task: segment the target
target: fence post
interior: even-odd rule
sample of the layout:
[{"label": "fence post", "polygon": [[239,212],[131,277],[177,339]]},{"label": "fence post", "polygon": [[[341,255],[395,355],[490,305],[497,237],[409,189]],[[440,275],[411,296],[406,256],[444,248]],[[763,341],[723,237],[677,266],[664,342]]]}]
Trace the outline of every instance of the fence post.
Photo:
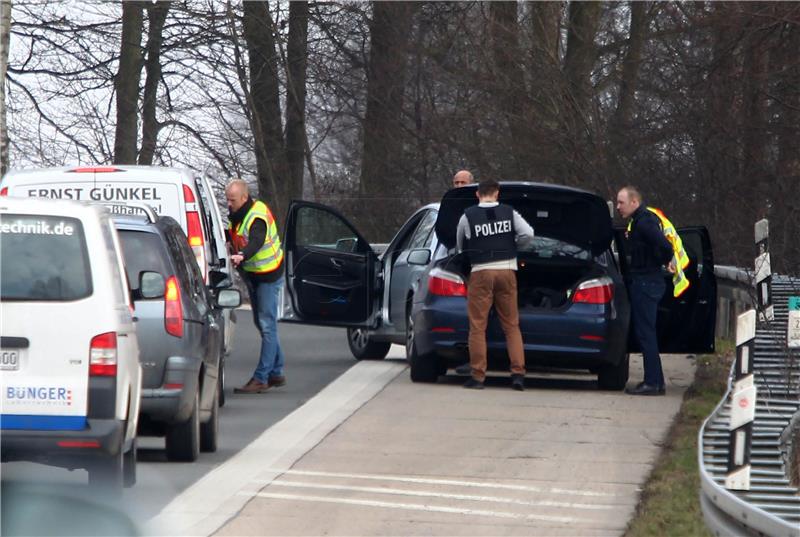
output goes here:
[{"label": "fence post", "polygon": [[729,429],[729,452],[725,488],[737,490],[750,490],[750,468],[753,421],[755,417],[756,401],[757,395],[753,372],[753,356],[757,324],[774,321],[774,308],[772,302],[771,284],[772,278],[770,257],[768,247],[768,220],[763,219],[755,223],[754,233],[757,250],[755,261],[755,270],[756,310],[750,310],[738,316],[736,338],[737,346],[733,388],[731,392],[731,405]]},{"label": "fence post", "polygon": [[755,260],[755,280],[757,299],[757,306],[759,314],[759,322],[770,322],[774,320],[774,309],[772,301],[771,286],[772,277],[770,256],[768,248],[768,238],[769,233],[768,220],[763,219],[755,223],[755,238],[758,254]]},{"label": "fence post", "polygon": [[733,388],[731,392],[731,404],[729,430],[728,472],[725,481],[725,487],[729,489],[742,490],[750,490],[750,456],[752,436],[752,425],[755,415],[755,404],[756,390],[752,368],[754,343],[756,331],[756,310],[752,309],[738,316],[737,322],[736,339],[737,346]]}]

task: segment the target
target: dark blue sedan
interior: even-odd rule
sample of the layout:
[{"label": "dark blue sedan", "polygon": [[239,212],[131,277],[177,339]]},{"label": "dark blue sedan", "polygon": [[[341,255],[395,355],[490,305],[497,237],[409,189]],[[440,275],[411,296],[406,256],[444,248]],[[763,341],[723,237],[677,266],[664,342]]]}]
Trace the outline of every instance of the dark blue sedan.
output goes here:
[{"label": "dark blue sedan", "polygon": [[[468,362],[466,292],[470,268],[464,255],[455,252],[457,222],[466,208],[477,203],[475,185],[448,190],[440,203],[424,207],[413,214],[381,255],[376,254],[354,227],[332,208],[300,201],[290,207],[285,236],[287,278],[281,315],[284,321],[347,327],[350,348],[358,359],[383,359],[392,343],[405,344],[413,382],[434,382],[450,368]],[[512,205],[534,228],[536,236],[532,246],[518,253],[518,278],[520,321],[527,365],[589,370],[597,374],[600,389],[622,390],[628,379],[629,352],[639,351],[629,339],[630,310],[624,280],[626,261],[621,232],[613,229],[609,207],[601,197],[586,191],[555,185],[535,183],[501,183],[500,202]],[[713,352],[716,296],[712,250],[705,228],[678,229],[690,258],[690,289],[677,299],[667,293],[659,308],[659,336],[662,352]],[[497,316],[492,311],[487,331],[490,370],[509,370],[505,341]]]}]

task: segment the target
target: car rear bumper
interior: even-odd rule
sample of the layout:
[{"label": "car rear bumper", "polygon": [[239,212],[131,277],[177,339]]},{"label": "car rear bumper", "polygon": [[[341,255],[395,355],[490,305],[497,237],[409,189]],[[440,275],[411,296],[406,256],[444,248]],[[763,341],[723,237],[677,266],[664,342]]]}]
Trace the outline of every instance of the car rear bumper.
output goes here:
[{"label": "car rear bumper", "polygon": [[3,461],[20,461],[43,462],[54,465],[72,468],[86,467],[91,460],[118,455],[122,449],[126,425],[124,420],[108,419],[93,419],[89,418],[85,429],[77,430],[37,430],[5,429],[0,434],[0,451]]},{"label": "car rear bumper", "polygon": [[[579,315],[566,319],[557,313],[533,316],[522,313],[520,322],[527,365],[572,368],[585,368],[618,363],[627,346],[627,323],[618,318],[611,318],[601,315]],[[469,360],[468,346],[469,326],[464,300],[460,306],[449,300],[442,306],[425,304],[415,312],[415,345],[418,353],[422,355],[435,354],[448,367],[455,367]],[[508,368],[505,338],[498,319],[492,314],[487,330],[487,350],[490,368]]]},{"label": "car rear bumper", "polygon": [[200,360],[173,356],[168,359],[165,367],[164,382],[159,388],[142,388],[140,415],[150,421],[166,423],[178,423],[187,420],[190,416],[195,395],[198,389]]}]

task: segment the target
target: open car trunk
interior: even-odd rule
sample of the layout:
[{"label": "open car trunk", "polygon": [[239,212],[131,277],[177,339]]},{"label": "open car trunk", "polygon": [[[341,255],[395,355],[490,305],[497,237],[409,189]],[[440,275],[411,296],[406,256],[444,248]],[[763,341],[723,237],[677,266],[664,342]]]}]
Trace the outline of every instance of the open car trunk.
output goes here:
[{"label": "open car trunk", "polygon": [[520,312],[533,309],[556,309],[566,305],[579,282],[602,275],[602,270],[592,262],[567,262],[563,260],[539,259],[521,253],[518,260],[518,269],[517,273],[519,306]]}]

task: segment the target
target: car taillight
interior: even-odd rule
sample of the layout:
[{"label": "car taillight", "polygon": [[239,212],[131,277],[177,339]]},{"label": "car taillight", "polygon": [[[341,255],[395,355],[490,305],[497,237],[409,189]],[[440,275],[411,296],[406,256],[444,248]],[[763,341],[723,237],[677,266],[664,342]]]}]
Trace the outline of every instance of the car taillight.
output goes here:
[{"label": "car taillight", "polygon": [[[207,276],[206,257],[204,243],[204,239],[201,225],[199,212],[196,210],[187,210],[186,213],[188,242],[193,251],[195,257],[204,279],[207,284]],[[191,188],[184,183],[183,188],[184,200],[188,208],[196,208],[196,200]]]},{"label": "car taillight", "polygon": [[117,336],[115,332],[109,332],[93,336],[90,345],[90,351],[89,372],[90,376],[116,376],[117,370]]},{"label": "car taillight", "polygon": [[606,277],[583,281],[578,287],[572,297],[572,303],[603,304],[610,303],[614,295],[614,286],[612,280]]},{"label": "car taillight", "polygon": [[8,187],[2,187],[4,188],[0,189],[0,196],[4,197],[8,195]]},{"label": "car taillight", "polygon": [[440,296],[467,296],[467,290],[464,281],[459,275],[439,269],[434,269],[429,274],[428,285],[429,293]]},{"label": "car taillight", "polygon": [[165,326],[167,333],[177,337],[183,337],[183,319],[180,290],[177,278],[173,275],[166,281],[165,304]]}]

